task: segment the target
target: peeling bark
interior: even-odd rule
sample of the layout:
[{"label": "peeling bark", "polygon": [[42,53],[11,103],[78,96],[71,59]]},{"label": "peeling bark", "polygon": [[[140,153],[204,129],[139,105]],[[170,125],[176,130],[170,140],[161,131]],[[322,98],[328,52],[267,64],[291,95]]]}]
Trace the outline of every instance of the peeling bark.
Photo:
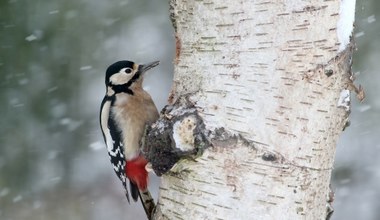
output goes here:
[{"label": "peeling bark", "polygon": [[352,91],[353,79],[351,73],[352,45],[341,45],[339,39],[347,39],[337,34],[338,20],[343,23],[339,13],[342,1],[240,1],[232,3],[220,0],[198,1],[171,0],[171,17],[176,33],[176,54],[174,83],[169,101],[171,105],[164,109],[158,122],[153,125],[147,136],[146,153],[156,173],[163,176],[155,219],[267,219],[325,219],[331,216],[331,195],[329,184],[334,158],[336,141],[347,124],[350,104],[349,96],[342,97],[342,91]]}]

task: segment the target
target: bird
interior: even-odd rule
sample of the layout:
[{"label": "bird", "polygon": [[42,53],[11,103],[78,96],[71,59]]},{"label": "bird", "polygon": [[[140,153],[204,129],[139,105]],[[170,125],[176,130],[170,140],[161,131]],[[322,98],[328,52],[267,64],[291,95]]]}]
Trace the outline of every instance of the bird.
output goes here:
[{"label": "bird", "polygon": [[155,104],[148,92],[143,89],[143,80],[146,72],[159,64],[159,61],[143,64],[138,64],[132,61],[124,60],[113,63],[107,68],[105,76],[106,93],[102,101],[100,111],[100,125],[111,163],[116,174],[121,181],[125,191],[128,202],[130,202],[128,190],[128,180],[130,187],[130,192],[132,199],[136,202],[139,198],[148,217],[151,215],[155,207],[154,201],[147,188],[148,184],[148,177],[147,166],[148,162],[141,153],[140,142],[145,132],[145,128],[154,122],[159,118],[159,114]]}]

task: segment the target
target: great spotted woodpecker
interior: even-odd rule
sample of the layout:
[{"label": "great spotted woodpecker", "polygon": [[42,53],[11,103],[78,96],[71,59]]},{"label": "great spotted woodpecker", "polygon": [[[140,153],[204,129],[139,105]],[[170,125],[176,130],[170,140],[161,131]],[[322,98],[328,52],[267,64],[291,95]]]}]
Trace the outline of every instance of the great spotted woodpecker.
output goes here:
[{"label": "great spotted woodpecker", "polygon": [[150,95],[142,88],[143,78],[146,71],[158,65],[158,61],[143,65],[139,65],[130,61],[118,61],[108,67],[105,78],[106,90],[106,94],[101,104],[100,117],[101,128],[113,168],[123,185],[125,190],[126,196],[129,202],[129,195],[127,185],[127,179],[129,179],[131,195],[134,201],[137,201],[139,196],[148,217],[149,218],[154,208],[154,202],[147,188],[148,180],[148,174],[146,169],[147,161],[141,154],[140,149],[140,141],[145,130],[145,126],[150,124],[157,120],[159,115],[156,107]]}]

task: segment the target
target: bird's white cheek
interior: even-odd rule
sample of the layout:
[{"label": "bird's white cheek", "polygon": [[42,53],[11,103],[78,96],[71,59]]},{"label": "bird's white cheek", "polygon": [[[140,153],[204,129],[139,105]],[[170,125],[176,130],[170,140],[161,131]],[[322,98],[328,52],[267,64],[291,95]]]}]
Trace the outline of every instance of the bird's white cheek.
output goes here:
[{"label": "bird's white cheek", "polygon": [[115,85],[119,85],[124,84],[128,82],[130,80],[131,76],[124,73],[119,73],[112,75],[110,78],[111,83]]}]

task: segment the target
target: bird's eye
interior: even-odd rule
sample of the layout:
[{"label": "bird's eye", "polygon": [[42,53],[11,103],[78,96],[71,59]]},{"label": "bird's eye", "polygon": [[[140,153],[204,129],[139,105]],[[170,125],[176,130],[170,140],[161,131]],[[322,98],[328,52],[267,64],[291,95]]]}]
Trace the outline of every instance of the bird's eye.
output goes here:
[{"label": "bird's eye", "polygon": [[128,68],[126,68],[125,71],[125,73],[130,74],[132,71],[132,69]]}]

